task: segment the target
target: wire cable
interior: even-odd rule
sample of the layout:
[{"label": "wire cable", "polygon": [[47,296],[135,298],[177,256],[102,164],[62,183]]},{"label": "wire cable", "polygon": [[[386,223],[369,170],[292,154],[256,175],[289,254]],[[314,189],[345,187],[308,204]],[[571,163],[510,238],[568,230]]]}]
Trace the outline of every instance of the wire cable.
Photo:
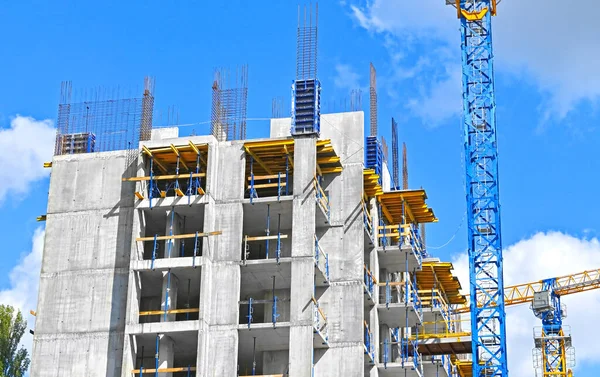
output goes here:
[{"label": "wire cable", "polygon": [[466,217],[466,210],[463,214],[462,220],[454,233],[447,242],[440,246],[427,246],[427,249],[439,250],[447,246],[453,241],[456,236],[458,232],[462,227],[464,223],[464,221]]}]

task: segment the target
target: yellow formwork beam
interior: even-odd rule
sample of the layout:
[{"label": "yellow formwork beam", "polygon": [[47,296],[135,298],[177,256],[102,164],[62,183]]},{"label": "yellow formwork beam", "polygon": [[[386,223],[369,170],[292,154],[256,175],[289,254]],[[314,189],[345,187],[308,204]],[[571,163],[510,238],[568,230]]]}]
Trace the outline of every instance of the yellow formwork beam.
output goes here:
[{"label": "yellow formwork beam", "polygon": [[[222,231],[214,231],[212,232],[198,233],[197,235],[194,233],[169,236],[157,236],[156,239],[158,241],[174,239],[183,239],[199,237],[206,237],[220,235],[222,234]],[[140,242],[150,241],[154,241],[156,237],[140,237],[135,239]]]},{"label": "yellow formwork beam", "polygon": [[134,177],[126,178],[122,178],[122,181],[150,181],[151,179],[158,180],[164,180],[185,179],[201,177],[205,177],[207,175],[204,173],[193,173],[191,174],[183,174],[161,175],[157,175],[152,177],[148,176]]},{"label": "yellow formwork beam", "polygon": [[[168,368],[150,369],[143,369],[143,373],[164,373],[183,372],[187,372],[188,370],[192,371],[196,371],[196,367],[176,367],[172,368]],[[138,369],[135,369],[131,371],[134,374],[140,374],[142,370]]]},{"label": "yellow formwork beam", "polygon": [[269,174],[273,175],[274,173],[259,157],[246,146],[244,146],[246,153],[247,153]]},{"label": "yellow formwork beam", "polygon": [[245,241],[261,241],[265,240],[282,239],[287,239],[289,235],[285,234],[279,234],[281,235],[263,236],[256,236],[248,237],[250,236],[245,236]]},{"label": "yellow formwork beam", "polygon": [[190,140],[189,143],[189,145],[192,149],[200,158],[201,162],[207,165],[207,162],[202,155],[201,151],[200,151],[194,143]]},{"label": "yellow formwork beam", "polygon": [[199,312],[199,308],[190,308],[188,309],[180,309],[162,310],[140,311],[139,314],[141,316],[160,315],[167,314],[174,314],[193,313],[197,313]]},{"label": "yellow formwork beam", "polygon": [[161,162],[156,159],[152,151],[147,148],[146,146],[142,146],[142,151],[151,158],[152,158],[154,163],[166,174],[167,173],[167,169],[166,168]]}]

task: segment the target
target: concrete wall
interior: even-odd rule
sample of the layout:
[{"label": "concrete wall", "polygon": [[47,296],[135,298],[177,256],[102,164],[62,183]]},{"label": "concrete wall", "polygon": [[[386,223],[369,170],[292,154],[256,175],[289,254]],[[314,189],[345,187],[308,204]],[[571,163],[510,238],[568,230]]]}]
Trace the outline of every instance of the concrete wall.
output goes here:
[{"label": "concrete wall", "polygon": [[[331,285],[318,300],[328,319],[329,349],[315,350],[313,355],[315,376],[333,376],[344,375],[359,376],[364,374],[363,351],[363,290],[364,238],[362,213],[360,204],[363,188],[364,144],[364,112],[348,112],[348,113],[322,114],[320,139],[330,139],[335,151],[341,158],[344,170],[341,174],[331,174],[324,177],[323,188],[329,195],[331,211],[330,223],[324,226],[306,222],[315,217],[313,213],[307,213],[307,209],[294,203],[294,240],[310,233],[307,229],[317,225],[316,233],[321,247],[329,256]],[[305,343],[302,328],[292,326],[290,338],[290,372],[292,376],[311,376],[306,369],[296,369],[294,364],[310,362],[304,355],[313,346]],[[310,151],[315,150],[313,146],[306,147],[305,139],[296,138],[294,180],[294,194],[299,193],[298,189],[305,188],[310,175],[314,174],[314,169],[299,175],[298,164],[314,166]],[[290,118],[280,118],[271,120],[271,137],[283,137],[290,135]],[[292,268],[292,300],[307,286],[312,287],[312,281],[304,281],[299,278],[301,267]],[[297,220],[302,228],[296,228]],[[292,257],[296,256],[292,245]],[[311,211],[316,207],[311,203]],[[294,270],[299,272],[294,277]]]},{"label": "concrete wall", "polygon": [[122,182],[121,178],[134,175],[136,167],[134,162],[127,166],[128,156],[126,151],[56,156],[53,161],[48,202],[46,230],[32,356],[31,377],[53,376],[120,376],[124,333],[133,214],[133,184]]}]

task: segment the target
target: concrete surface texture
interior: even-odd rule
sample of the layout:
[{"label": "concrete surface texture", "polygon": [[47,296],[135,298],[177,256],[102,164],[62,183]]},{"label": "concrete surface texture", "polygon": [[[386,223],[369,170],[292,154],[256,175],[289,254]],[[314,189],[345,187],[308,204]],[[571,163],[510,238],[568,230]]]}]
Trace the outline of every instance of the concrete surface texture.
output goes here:
[{"label": "concrete surface texture", "polygon": [[[286,196],[265,196],[249,200],[248,187],[247,155],[243,141],[218,141],[212,136],[179,137],[176,129],[157,130],[144,145],[150,148],[207,143],[208,148],[204,195],[159,198],[150,203],[144,182],[124,182],[121,178],[149,176],[149,160],[141,152],[133,161],[127,151],[60,156],[53,159],[46,236],[33,350],[32,377],[104,376],[113,377],[152,373],[158,367],[160,376],[212,376],[279,375],[298,377],[325,376],[384,376],[392,372],[383,364],[381,346],[383,339],[391,340],[389,326],[408,316],[409,302],[394,302],[391,309],[380,301],[381,287],[376,287],[370,304],[365,301],[364,270],[367,264],[380,281],[397,281],[415,271],[386,269],[379,261],[379,248],[366,237],[363,222],[364,113],[360,112],[322,114],[320,139],[329,139],[343,166],[343,172],[324,175],[321,185],[331,205],[328,217],[316,203],[314,183],[317,161],[316,136],[296,137],[294,143],[292,192]],[[290,118],[271,120],[271,139],[290,138]],[[376,359],[365,358],[365,323],[371,328]],[[184,235],[220,231],[220,235],[150,241],[141,238]],[[328,257],[328,278],[316,258],[316,244]],[[410,366],[394,366],[391,371],[413,376]],[[368,201],[374,224],[378,224],[375,198]],[[134,191],[144,192],[144,200],[134,197]],[[420,320],[417,316],[411,316],[410,327]],[[384,185],[389,189],[389,173],[385,174]],[[269,235],[270,239],[252,240]],[[389,323],[379,323],[385,317]]]}]

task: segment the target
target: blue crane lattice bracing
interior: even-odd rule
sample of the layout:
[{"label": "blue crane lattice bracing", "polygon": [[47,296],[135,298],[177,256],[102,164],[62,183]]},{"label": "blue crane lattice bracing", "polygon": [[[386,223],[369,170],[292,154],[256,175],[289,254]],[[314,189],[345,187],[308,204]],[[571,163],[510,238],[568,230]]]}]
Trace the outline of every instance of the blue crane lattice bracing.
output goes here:
[{"label": "blue crane lattice bracing", "polygon": [[491,17],[496,12],[496,0],[447,0],[446,3],[456,6],[461,25],[463,108],[463,124],[465,144],[466,190],[468,226],[468,239],[470,270],[470,295],[479,299],[471,301],[471,317],[473,368],[473,376],[479,377],[508,376],[505,322],[505,313],[499,200],[495,94],[494,89]]}]

